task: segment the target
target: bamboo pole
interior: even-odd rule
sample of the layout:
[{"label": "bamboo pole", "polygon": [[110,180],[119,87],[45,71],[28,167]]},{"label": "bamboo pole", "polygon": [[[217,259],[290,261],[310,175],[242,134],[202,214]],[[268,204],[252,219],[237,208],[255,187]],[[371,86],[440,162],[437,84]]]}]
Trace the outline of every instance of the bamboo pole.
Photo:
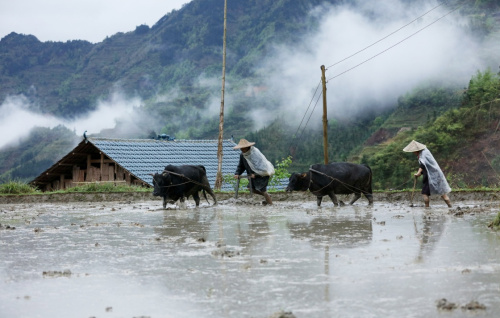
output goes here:
[{"label": "bamboo pole", "polygon": [[225,82],[225,76],[226,54],[226,37],[227,15],[227,0],[224,0],[224,15],[223,38],[223,54],[222,77],[221,100],[219,130],[217,158],[218,156],[218,167],[215,185],[215,190],[220,190],[222,186],[222,169],[223,149],[222,145],[223,137],[224,112],[224,104]]},{"label": "bamboo pole", "polygon": [[327,107],[326,86],[325,71],[325,67],[323,64],[321,67],[322,75],[323,97],[323,135],[324,157],[324,164],[328,164],[329,160],[328,155],[328,144],[327,129],[328,125],[327,116]]}]

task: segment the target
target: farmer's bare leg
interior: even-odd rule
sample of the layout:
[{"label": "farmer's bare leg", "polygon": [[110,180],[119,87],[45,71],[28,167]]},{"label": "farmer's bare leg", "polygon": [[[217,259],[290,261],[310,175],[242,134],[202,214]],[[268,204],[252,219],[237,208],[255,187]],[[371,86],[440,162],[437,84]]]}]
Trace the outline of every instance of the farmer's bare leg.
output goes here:
[{"label": "farmer's bare leg", "polygon": [[446,195],[448,194],[443,194],[445,195],[442,195],[443,200],[444,200],[447,205],[447,206],[451,208],[452,206],[451,202],[448,196]]},{"label": "farmer's bare leg", "polygon": [[263,192],[263,195],[265,198],[267,205],[271,205],[273,204],[272,200],[270,196],[267,192]]},{"label": "farmer's bare leg", "polygon": [[273,204],[272,200],[270,196],[267,192],[268,191],[264,192],[254,189],[254,193],[264,196],[265,200],[262,204],[271,205]]},{"label": "farmer's bare leg", "polygon": [[430,199],[428,195],[424,194],[423,193],[424,204],[425,202],[425,207],[429,207],[429,205]]}]

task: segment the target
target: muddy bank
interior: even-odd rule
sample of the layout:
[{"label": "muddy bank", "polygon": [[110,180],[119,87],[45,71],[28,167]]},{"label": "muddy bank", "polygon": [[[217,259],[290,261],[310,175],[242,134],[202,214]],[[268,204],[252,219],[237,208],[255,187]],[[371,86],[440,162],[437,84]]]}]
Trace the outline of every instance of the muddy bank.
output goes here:
[{"label": "muddy bank", "polygon": [[[161,201],[160,197],[154,197],[151,192],[139,192],[117,193],[112,192],[108,193],[59,193],[47,194],[25,195],[0,195],[0,204],[30,203],[77,202],[86,202],[129,201],[145,201],[156,200]],[[485,202],[500,201],[500,193],[497,191],[477,191],[473,192],[452,192],[450,195],[452,202],[471,201],[480,201]],[[316,201],[316,197],[308,192],[296,192],[290,193],[282,192],[270,193],[274,201]],[[411,200],[411,192],[380,192],[374,193],[374,202],[402,202]],[[217,199],[220,201],[229,199],[234,197],[234,193],[216,193]],[[419,192],[415,192],[413,202],[420,202],[421,200]],[[240,198],[251,198],[250,193],[239,193]],[[340,195],[339,199],[345,202],[349,202],[349,196]],[[440,197],[432,196],[431,201],[441,201]],[[357,203],[367,203],[366,198],[362,197]],[[331,203],[330,199],[326,197],[322,201]],[[258,195],[254,195],[254,199],[260,199]]]}]

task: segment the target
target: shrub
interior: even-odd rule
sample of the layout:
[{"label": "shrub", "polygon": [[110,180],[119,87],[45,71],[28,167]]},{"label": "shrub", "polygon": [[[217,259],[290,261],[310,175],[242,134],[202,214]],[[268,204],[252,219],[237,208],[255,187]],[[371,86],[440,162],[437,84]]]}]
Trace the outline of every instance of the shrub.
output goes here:
[{"label": "shrub", "polygon": [[500,212],[499,212],[492,222],[487,226],[491,228],[498,230],[499,228],[500,230]]},{"label": "shrub", "polygon": [[62,192],[84,192],[82,193],[89,192],[143,192],[150,191],[150,189],[144,187],[127,185],[116,185],[113,183],[105,182],[107,183],[92,182],[94,183],[90,183],[74,187],[67,189]]},{"label": "shrub", "polygon": [[18,181],[10,181],[0,185],[0,194],[27,194],[34,193],[38,191],[37,189],[24,182]]}]

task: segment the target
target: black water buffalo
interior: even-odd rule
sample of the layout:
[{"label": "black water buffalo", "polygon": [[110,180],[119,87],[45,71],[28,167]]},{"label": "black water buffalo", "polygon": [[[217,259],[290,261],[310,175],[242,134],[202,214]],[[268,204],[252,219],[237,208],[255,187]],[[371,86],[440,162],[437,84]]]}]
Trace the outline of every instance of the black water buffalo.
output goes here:
[{"label": "black water buffalo", "polygon": [[153,195],[163,197],[163,208],[166,208],[167,202],[174,203],[180,199],[181,203],[184,203],[185,199],[192,195],[198,208],[200,201],[199,191],[203,191],[203,194],[208,203],[205,191],[209,193],[215,201],[214,205],[216,205],[217,201],[214,193],[211,188],[206,175],[206,170],[204,166],[200,165],[186,165],[178,166],[168,165],[162,173],[152,174],[154,188]]},{"label": "black water buffalo", "polygon": [[335,194],[355,194],[354,198],[350,201],[351,206],[363,193],[369,202],[369,206],[373,204],[372,188],[372,172],[369,166],[360,164],[356,164],[343,162],[338,163],[322,164],[315,164],[311,166],[308,172],[300,174],[294,172],[289,179],[289,183],[286,189],[287,192],[296,191],[309,191],[317,196],[317,205],[320,206],[323,196],[328,195],[335,205],[340,205]]}]

